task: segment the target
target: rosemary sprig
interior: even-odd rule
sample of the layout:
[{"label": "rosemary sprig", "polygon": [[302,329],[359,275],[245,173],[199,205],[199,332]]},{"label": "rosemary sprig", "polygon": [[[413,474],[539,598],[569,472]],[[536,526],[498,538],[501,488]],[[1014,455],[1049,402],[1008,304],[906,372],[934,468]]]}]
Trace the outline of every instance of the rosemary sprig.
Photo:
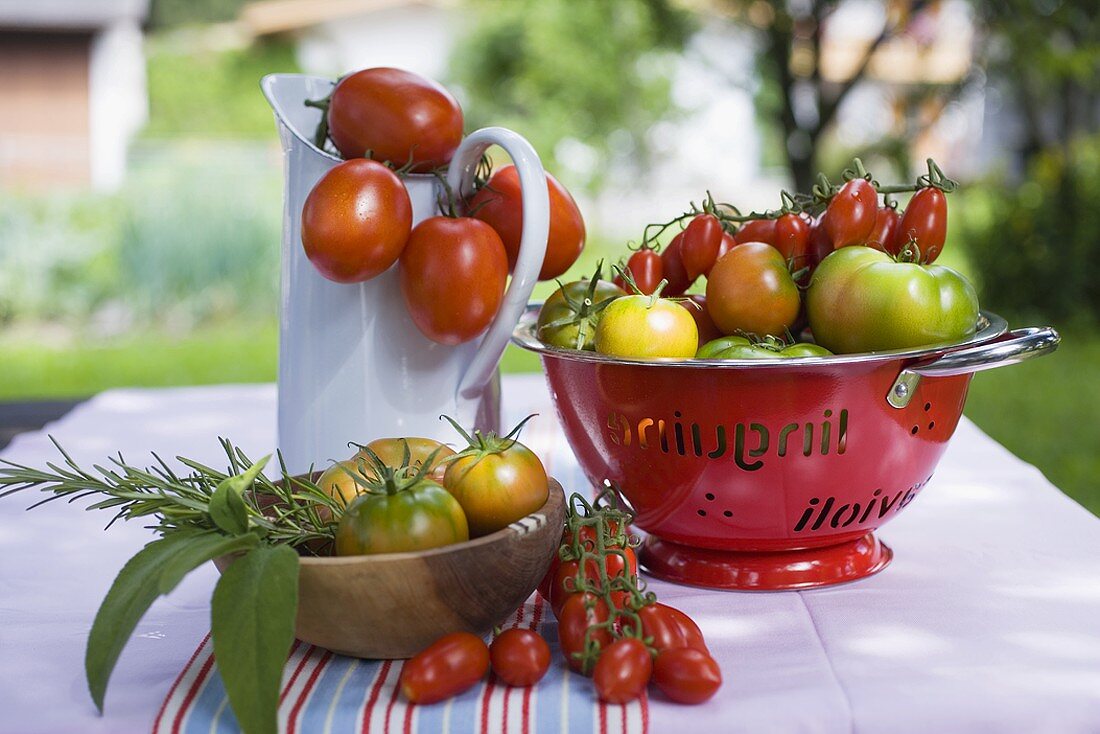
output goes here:
[{"label": "rosemary sprig", "polygon": [[[176,457],[190,472],[181,476],[154,452],[154,464],[143,468],[128,464],[121,454],[110,458],[108,466],[93,464],[90,470],[79,466],[51,435],[51,439],[63,461],[47,463],[43,470],[0,459],[0,498],[19,492],[36,489],[51,494],[30,508],[61,499],[71,502],[98,496],[86,509],[115,511],[107,527],[120,519],[153,518],[149,528],[164,536],[183,530],[219,530],[210,513],[210,499],[221,484],[240,480],[255,464],[243,451],[225,439],[219,439],[228,461],[228,469],[222,472],[185,457]],[[279,454],[280,479],[275,482],[260,473],[247,486],[239,487],[247,516],[247,528],[269,544],[286,544],[306,554],[326,554],[334,540],[336,524],[345,507],[342,498],[333,498],[306,477],[292,477]]]}]

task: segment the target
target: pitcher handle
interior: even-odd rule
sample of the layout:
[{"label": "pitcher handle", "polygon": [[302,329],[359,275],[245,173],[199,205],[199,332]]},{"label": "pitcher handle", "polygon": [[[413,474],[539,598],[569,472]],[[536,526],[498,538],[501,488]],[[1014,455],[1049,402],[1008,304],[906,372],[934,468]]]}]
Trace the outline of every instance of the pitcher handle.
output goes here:
[{"label": "pitcher handle", "polygon": [[465,398],[475,397],[493,377],[500,359],[516,324],[524,312],[541,269],[547,244],[549,228],[549,198],[545,173],[537,152],[521,135],[500,127],[488,127],[476,131],[465,138],[452,159],[446,180],[457,197],[464,197],[471,193],[476,167],[484,152],[495,143],[503,148],[515,164],[521,185],[522,215],[521,243],[516,265],[499,311],[488,329],[458,386],[458,396]]}]

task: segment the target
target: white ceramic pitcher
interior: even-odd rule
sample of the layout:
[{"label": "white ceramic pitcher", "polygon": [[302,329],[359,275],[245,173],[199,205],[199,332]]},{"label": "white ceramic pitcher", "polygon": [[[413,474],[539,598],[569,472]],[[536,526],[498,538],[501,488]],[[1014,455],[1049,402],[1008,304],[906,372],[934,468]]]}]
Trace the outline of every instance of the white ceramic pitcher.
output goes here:
[{"label": "white ceramic pitcher", "polygon": [[[262,79],[262,91],[273,108],[285,156],[285,203],[281,260],[280,335],[278,379],[278,445],[292,474],[349,457],[348,441],[363,443],[384,436],[423,436],[453,442],[457,435],[439,416],[447,413],[465,426],[498,430],[500,418],[498,362],[535,285],[545,252],[549,221],[547,184],[540,159],[530,144],[515,132],[495,127],[478,130],[464,139],[450,165],[447,182],[456,193],[469,193],[477,161],[489,146],[499,144],[516,163],[522,188],[523,212],[522,240],[517,265],[496,318],[481,338],[455,347],[434,343],[421,334],[406,311],[395,267],[365,283],[350,285],[334,283],[321,276],[306,258],[300,239],[301,212],[306,196],[321,176],[341,160],[317,148],[312,142],[321,112],[303,101],[323,98],[332,90],[332,80],[296,74],[273,74]],[[405,180],[413,208],[413,224],[437,214],[442,187],[432,175],[409,175]]]}]

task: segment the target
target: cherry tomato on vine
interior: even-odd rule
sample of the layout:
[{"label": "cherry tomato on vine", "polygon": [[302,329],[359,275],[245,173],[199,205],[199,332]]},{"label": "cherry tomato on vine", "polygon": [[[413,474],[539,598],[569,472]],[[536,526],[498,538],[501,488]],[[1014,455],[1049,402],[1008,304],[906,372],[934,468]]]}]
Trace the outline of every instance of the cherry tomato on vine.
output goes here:
[{"label": "cherry tomato on vine", "polygon": [[551,661],[551,653],[548,644],[539,634],[530,629],[512,628],[504,631],[494,639],[488,650],[494,674],[508,685],[522,687],[534,685],[546,674]]},{"label": "cherry tomato on vine", "polygon": [[834,248],[827,229],[827,211],[814,220],[812,224],[807,246],[807,253],[810,267],[814,269]]},{"label": "cherry tomato on vine", "polygon": [[473,218],[436,216],[424,220],[413,229],[399,261],[400,286],[413,322],[426,337],[441,344],[454,345],[474,339],[486,329],[499,310],[508,274],[504,249],[497,234],[488,224]]},{"label": "cherry tomato on vine", "polygon": [[834,249],[848,246],[865,244],[872,233],[879,208],[877,191],[871,182],[863,178],[857,178],[846,182],[833,197],[826,210],[827,217],[825,227]]},{"label": "cherry tomato on vine", "polygon": [[337,83],[332,93],[327,114],[329,134],[340,153],[347,159],[369,157],[401,167],[412,162],[414,171],[429,171],[448,163],[462,140],[463,116],[458,102],[444,87],[429,79],[401,69],[380,67],[362,70],[346,76]]},{"label": "cherry tomato on vine", "polygon": [[723,334],[714,323],[707,309],[705,295],[694,294],[687,297],[696,305],[685,303],[684,305],[695,320],[698,333],[698,340],[700,345],[719,337]]},{"label": "cherry tomato on vine", "polygon": [[931,263],[936,260],[942,249],[946,239],[947,223],[947,205],[945,193],[936,187],[926,187],[917,191],[910,201],[902,217],[890,251],[894,254],[899,254],[912,239],[920,251],[920,263]]},{"label": "cherry tomato on vine", "polygon": [[[644,245],[639,251],[634,252],[628,260],[626,266],[638,289],[642,294],[651,295],[657,288],[664,275],[662,258],[656,251]],[[620,288],[626,289],[625,281],[621,277],[616,277],[615,282]]]},{"label": "cherry tomato on vine", "polygon": [[691,704],[698,704],[710,699],[720,687],[722,682],[721,671],[716,661],[705,652],[688,647],[665,650],[657,655],[653,671],[653,682],[668,698],[678,703]]},{"label": "cherry tomato on vine", "polygon": [[886,252],[890,252],[895,240],[900,218],[895,208],[888,206],[882,206],[877,210],[875,225],[866,243],[867,247]]},{"label": "cherry tomato on vine", "polygon": [[607,627],[595,626],[607,623],[609,616],[608,606],[602,599],[589,593],[569,595],[558,617],[558,625],[559,640],[563,655],[572,670],[586,674],[591,674],[591,665],[586,665],[583,659],[575,655],[586,651],[586,632],[589,639],[597,644],[599,650],[605,650],[611,643],[611,634]]},{"label": "cherry tomato on vine", "polygon": [[321,275],[330,280],[341,283],[365,282],[388,269],[400,256],[409,239],[412,220],[412,208],[405,184],[389,169],[380,163],[364,158],[341,163],[323,175],[307,196],[302,212],[301,237],[306,256]]},{"label": "cherry tomato on vine", "polygon": [[[509,271],[513,271],[519,255],[522,226],[522,198],[518,172],[513,164],[495,170],[485,187],[481,188],[470,201],[469,210],[472,216],[489,224],[499,234],[507,255]],[[547,173],[550,219],[547,245],[538,280],[549,280],[559,277],[576,261],[584,247],[586,236],[584,220],[573,197],[553,176]]]},{"label": "cherry tomato on vine", "polygon": [[653,668],[652,658],[645,644],[635,638],[624,637],[615,641],[602,653],[593,670],[593,681],[598,697],[607,703],[622,704],[634,700],[641,695],[649,681]]},{"label": "cherry tomato on vine", "polygon": [[708,312],[716,325],[724,334],[731,334],[740,331],[761,336],[768,335],[782,336],[798,317],[800,302],[800,294],[782,255],[772,246],[757,242],[749,242],[737,246],[721,258],[712,269],[707,281],[706,294]]},{"label": "cherry tomato on vine", "polygon": [[444,485],[462,507],[468,521],[471,535],[477,537],[497,531],[539,509],[546,503],[549,491],[548,479],[543,464],[536,454],[514,437],[522,424],[506,437],[498,437],[493,431],[486,434],[475,432],[473,436],[462,432],[470,447],[462,451],[449,464],[444,477]]},{"label": "cherry tomato on vine", "polygon": [[457,695],[472,687],[484,678],[490,666],[490,650],[481,638],[467,632],[458,632],[446,635],[406,662],[402,668],[399,681],[400,689],[408,701],[418,704],[431,704]]},{"label": "cherry tomato on vine", "polygon": [[630,358],[652,358],[656,357],[685,358],[693,356],[698,345],[698,332],[694,319],[685,307],[671,300],[654,296],[635,295],[618,298],[605,308],[596,329],[595,346],[598,353]]},{"label": "cherry tomato on vine", "polygon": [[700,214],[693,218],[684,230],[680,248],[681,256],[687,276],[692,281],[709,271],[717,258],[722,241],[723,229],[720,221],[712,214]]},{"label": "cherry tomato on vine", "polygon": [[737,240],[729,232],[723,231],[723,233],[715,262],[730,250],[738,244]]},{"label": "cherry tomato on vine", "polygon": [[653,638],[651,644],[658,652],[683,647],[689,647],[706,651],[706,647],[701,633],[693,621],[681,612],[658,602],[643,606],[638,612],[641,621],[644,636]]},{"label": "cherry tomato on vine", "polygon": [[763,242],[767,244],[772,244],[775,239],[776,219],[756,219],[745,222],[734,236],[735,241],[739,244],[750,242]]},{"label": "cherry tomato on vine", "polygon": [[673,238],[661,253],[662,269],[663,278],[667,280],[667,284],[662,295],[674,297],[682,295],[694,283],[694,278],[689,277],[683,260],[681,251],[684,233],[682,231]]},{"label": "cherry tomato on vine", "polygon": [[773,245],[790,264],[792,270],[796,270],[808,264],[807,257],[807,250],[812,226],[802,214],[787,213],[775,220]]}]

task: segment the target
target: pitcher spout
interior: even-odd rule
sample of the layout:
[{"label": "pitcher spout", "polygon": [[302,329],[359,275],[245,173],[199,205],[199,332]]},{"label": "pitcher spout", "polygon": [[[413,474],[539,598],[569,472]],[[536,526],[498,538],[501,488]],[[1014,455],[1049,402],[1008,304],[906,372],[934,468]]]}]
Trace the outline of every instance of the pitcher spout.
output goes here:
[{"label": "pitcher spout", "polygon": [[333,81],[309,75],[280,73],[265,75],[261,81],[262,93],[274,112],[283,148],[288,152],[304,150],[330,162],[339,162],[340,158],[321,149],[314,143],[315,135],[323,113],[320,109],[305,104],[304,100],[319,100],[329,95],[333,87]]}]

